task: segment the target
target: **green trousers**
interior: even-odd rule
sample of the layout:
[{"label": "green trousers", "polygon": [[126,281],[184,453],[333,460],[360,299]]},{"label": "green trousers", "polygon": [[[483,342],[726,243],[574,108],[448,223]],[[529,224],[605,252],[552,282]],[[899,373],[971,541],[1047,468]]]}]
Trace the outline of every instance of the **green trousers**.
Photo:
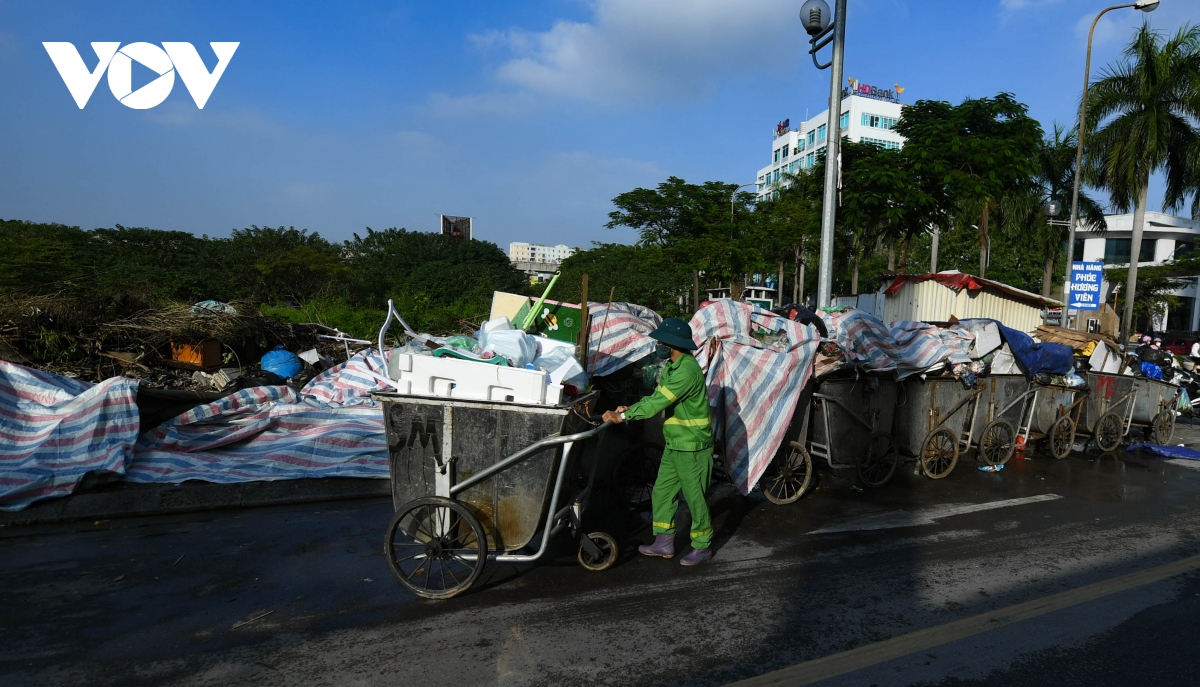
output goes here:
[{"label": "green trousers", "polygon": [[680,451],[666,448],[663,453],[661,464],[652,494],[652,524],[654,534],[673,534],[675,530],[675,518],[678,505],[678,492],[682,491],[691,513],[691,540],[693,548],[704,549],[710,546],[713,532],[706,494],[711,478],[713,463],[711,448],[699,451]]}]

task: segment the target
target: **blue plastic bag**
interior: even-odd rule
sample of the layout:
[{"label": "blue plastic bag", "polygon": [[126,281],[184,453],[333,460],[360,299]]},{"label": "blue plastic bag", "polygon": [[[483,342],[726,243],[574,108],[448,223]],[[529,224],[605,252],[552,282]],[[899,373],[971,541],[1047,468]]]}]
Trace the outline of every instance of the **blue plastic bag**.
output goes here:
[{"label": "blue plastic bag", "polygon": [[261,360],[261,368],[285,379],[291,378],[303,368],[303,364],[299,357],[288,351],[282,345],[278,345],[273,349],[264,354]]},{"label": "blue plastic bag", "polygon": [[1157,364],[1146,362],[1142,362],[1140,365],[1141,372],[1146,378],[1158,380],[1163,380],[1163,374],[1161,369]]}]

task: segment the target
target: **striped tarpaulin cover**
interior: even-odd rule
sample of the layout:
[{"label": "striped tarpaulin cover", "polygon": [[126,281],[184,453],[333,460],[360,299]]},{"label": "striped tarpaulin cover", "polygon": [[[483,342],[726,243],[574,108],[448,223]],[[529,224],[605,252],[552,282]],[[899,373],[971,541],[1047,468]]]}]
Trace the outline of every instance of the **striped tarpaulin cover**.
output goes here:
[{"label": "striped tarpaulin cover", "polygon": [[138,439],[126,481],[172,483],[193,479],[222,483],[321,477],[388,478],[387,446],[382,413],[368,395],[383,385],[374,375],[386,376],[377,354],[369,350],[317,376],[300,393],[283,386],[255,387],[242,390],[204,406],[200,406],[148,432]]},{"label": "striped tarpaulin cover", "polygon": [[[804,386],[808,381],[820,336],[815,328],[792,321],[750,304],[723,299],[709,302],[695,314],[690,323],[694,339],[701,344],[696,356],[706,373],[710,408],[715,436],[723,437],[726,468],[733,482],[742,494],[746,494],[755,486],[782,442]],[[760,332],[775,332],[778,345],[768,345],[751,335]]]},{"label": "striped tarpaulin cover", "polygon": [[594,376],[608,375],[654,352],[658,342],[648,336],[663,320],[656,312],[643,306],[625,302],[603,303],[592,303],[588,304],[591,320],[588,342],[589,375]]},{"label": "striped tarpaulin cover", "polygon": [[71,494],[88,474],[101,483],[125,473],[138,432],[139,415],[136,403],[137,380],[114,378],[95,385],[0,360],[0,510],[10,511],[21,510],[37,500]]},{"label": "striped tarpaulin cover", "polygon": [[[848,363],[865,370],[879,372],[894,371],[902,379],[944,361],[955,363],[971,361],[968,352],[973,339],[960,332],[952,332],[924,322],[903,321],[886,324],[877,318],[856,308],[833,312],[822,312],[821,316],[829,329],[830,339],[836,343],[846,357]],[[835,366],[822,369],[822,373],[834,370]]]}]

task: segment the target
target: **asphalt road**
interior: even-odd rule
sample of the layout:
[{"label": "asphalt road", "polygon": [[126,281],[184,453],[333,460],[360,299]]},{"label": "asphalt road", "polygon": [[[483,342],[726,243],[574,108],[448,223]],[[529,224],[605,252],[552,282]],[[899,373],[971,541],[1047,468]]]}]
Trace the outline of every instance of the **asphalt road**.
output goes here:
[{"label": "asphalt road", "polygon": [[546,561],[524,566],[491,565],[472,591],[449,601],[425,601],[407,594],[391,576],[379,550],[391,503],[371,500],[0,529],[0,685],[718,685],[763,675],[758,684],[903,685],[1195,685],[1200,594],[1200,544],[1200,465],[1123,453],[1014,460],[999,474],[980,473],[969,457],[944,481],[905,475],[880,490],[856,491],[849,478],[824,473],[817,492],[788,507],[773,506],[756,494],[743,498],[724,489],[715,500],[717,558],[695,569],[632,554],[633,544],[650,539],[645,528],[623,534],[625,552],[614,569],[588,573],[575,562],[575,546],[561,534]]}]

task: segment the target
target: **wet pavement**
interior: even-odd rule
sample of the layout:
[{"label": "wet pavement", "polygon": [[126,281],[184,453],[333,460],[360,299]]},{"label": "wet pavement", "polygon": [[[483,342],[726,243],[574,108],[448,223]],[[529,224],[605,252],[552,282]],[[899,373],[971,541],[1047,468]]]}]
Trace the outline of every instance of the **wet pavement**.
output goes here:
[{"label": "wet pavement", "polygon": [[[714,498],[717,557],[695,569],[630,553],[651,535],[629,518],[613,525],[624,550],[616,567],[596,574],[578,566],[570,539],[560,534],[546,561],[522,566],[492,564],[471,591],[447,602],[416,599],[395,583],[379,550],[391,502],[377,499],[0,529],[0,621],[6,639],[0,654],[0,683],[7,685],[721,685],[828,657],[824,673],[785,673],[791,684],[882,685],[1173,685],[1194,683],[1195,637],[1200,636],[1200,573],[1185,572],[1138,584],[1112,583],[1133,572],[1157,570],[1200,553],[1200,464],[1122,452],[1111,454],[1078,453],[1062,461],[1036,455],[1014,458],[1002,473],[982,473],[968,456],[946,480],[932,481],[905,471],[883,489],[858,491],[849,475],[822,471],[817,490],[791,506],[773,506],[758,494],[743,498],[723,487]],[[1198,428],[1182,426],[1175,442],[1200,445]],[[1059,599],[1030,617],[1012,615],[1048,599]],[[1104,587],[1097,597],[1069,593]]]}]

